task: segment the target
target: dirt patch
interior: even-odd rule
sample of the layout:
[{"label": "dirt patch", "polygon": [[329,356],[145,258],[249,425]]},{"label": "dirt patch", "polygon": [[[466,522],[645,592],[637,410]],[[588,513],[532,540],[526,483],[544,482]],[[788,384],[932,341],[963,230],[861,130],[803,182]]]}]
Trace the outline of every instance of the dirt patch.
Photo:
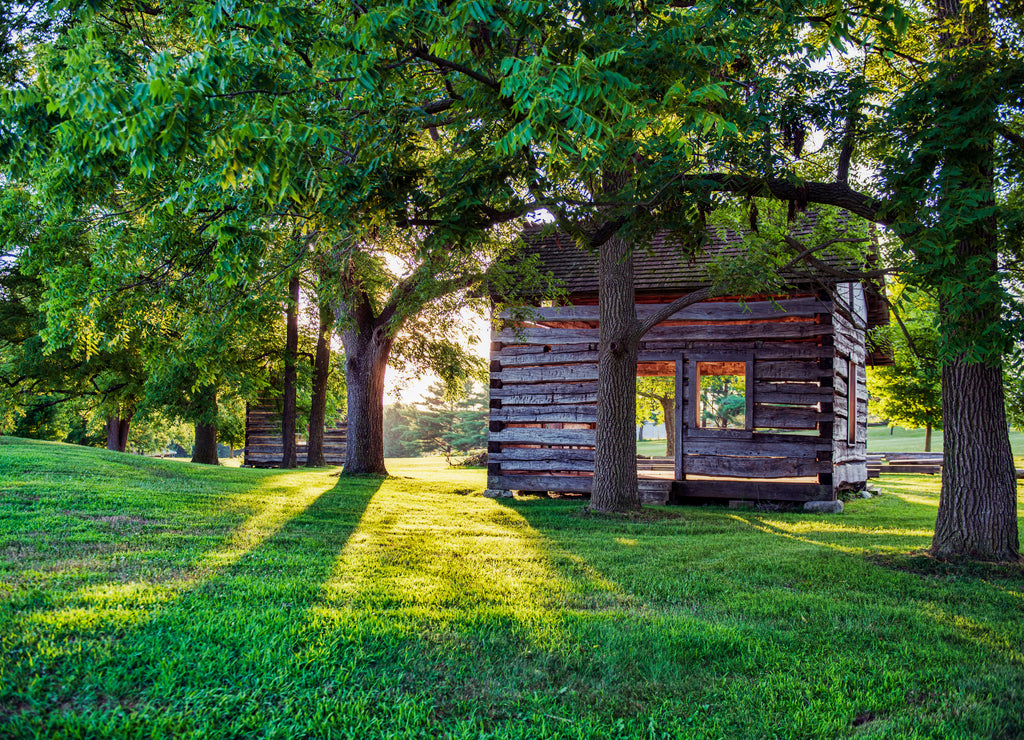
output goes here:
[{"label": "dirt patch", "polygon": [[66,510],[59,513],[66,516],[72,516],[79,519],[104,524],[112,532],[118,534],[138,534],[144,526],[158,524],[157,520],[149,519],[145,517],[121,514],[109,515],[94,515],[70,510]]}]

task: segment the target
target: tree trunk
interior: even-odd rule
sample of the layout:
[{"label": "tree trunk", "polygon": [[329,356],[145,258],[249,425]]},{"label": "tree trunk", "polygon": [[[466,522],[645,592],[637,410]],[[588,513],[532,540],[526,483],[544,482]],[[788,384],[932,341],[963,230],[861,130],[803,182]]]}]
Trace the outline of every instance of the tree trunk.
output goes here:
[{"label": "tree trunk", "polygon": [[298,333],[298,319],[297,314],[299,294],[299,279],[296,275],[289,283],[289,299],[286,316],[286,344],[284,358],[284,375],[282,425],[282,468],[295,468],[297,464],[296,437],[296,388]]},{"label": "tree trunk", "polygon": [[637,434],[637,442],[644,441],[644,429],[646,425],[646,421],[639,424],[639,428]]},{"label": "tree trunk", "polygon": [[108,417],[106,426],[107,434],[106,449],[114,451],[125,452],[126,449],[131,420],[133,413],[125,409],[119,409],[117,414]]},{"label": "tree trunk", "polygon": [[666,432],[667,443],[666,448],[666,456],[674,458],[675,452],[675,402],[673,397],[659,396],[658,399],[661,404],[663,411],[663,415]]},{"label": "tree trunk", "polygon": [[343,475],[377,474],[387,475],[384,459],[383,438],[383,401],[385,372],[393,341],[384,328],[377,326],[371,321],[365,321],[341,333],[346,357],[345,365],[348,419],[346,460]]},{"label": "tree trunk", "polygon": [[932,438],[932,428],[931,424],[926,424],[926,432],[924,452],[931,452]]},{"label": "tree trunk", "polygon": [[317,344],[315,353],[307,445],[306,467],[321,467],[326,465],[323,449],[326,417],[327,387],[330,369],[330,338],[333,319],[331,312],[326,306],[321,306],[319,320]]},{"label": "tree trunk", "polygon": [[[944,452],[943,477],[932,554],[941,557],[965,557],[1012,562],[1019,559],[1015,471],[1006,422],[1000,350],[989,331],[1000,324],[1002,308],[1000,296],[989,287],[999,281],[996,236],[997,222],[994,212],[994,136],[999,123],[995,102],[987,97],[965,95],[964,76],[982,79],[992,71],[991,38],[987,5],[984,1],[964,9],[959,0],[937,0],[937,18],[959,22],[940,30],[939,41],[953,79],[958,83],[954,102],[970,112],[972,119],[961,122],[962,130],[971,134],[946,150],[942,164],[945,177],[939,208],[966,211],[968,203],[977,203],[975,219],[957,224],[957,239],[940,271],[939,331],[950,346],[967,345],[973,363],[963,353],[945,361],[942,370]],[[977,362],[979,354],[989,362]],[[941,108],[947,101],[936,101]]]},{"label": "tree trunk", "polygon": [[599,351],[595,463],[590,509],[599,512],[627,511],[639,509],[639,500],[636,463],[635,402],[639,323],[636,316],[633,266],[630,245],[616,234],[599,247]]},{"label": "tree trunk", "polygon": [[1013,561],[1020,557],[1016,514],[1016,484],[1014,463],[1005,420],[1002,368],[951,361],[943,367],[943,404],[944,462],[939,509],[931,552],[938,557],[964,556],[986,560]]},{"label": "tree trunk", "polygon": [[219,465],[217,450],[217,401],[215,388],[201,390],[193,402],[198,419],[195,423],[195,439],[192,459],[192,463]]}]

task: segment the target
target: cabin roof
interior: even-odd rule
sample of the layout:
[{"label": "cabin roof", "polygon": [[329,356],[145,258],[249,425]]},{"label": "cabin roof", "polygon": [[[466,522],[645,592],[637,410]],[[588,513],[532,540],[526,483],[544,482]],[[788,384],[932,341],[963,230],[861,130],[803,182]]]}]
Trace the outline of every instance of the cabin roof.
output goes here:
[{"label": "cabin roof", "polygon": [[[657,233],[646,247],[634,252],[634,272],[635,288],[638,294],[680,294],[708,286],[708,267],[712,260],[728,254],[740,255],[744,236],[739,233],[708,228],[709,242],[706,249],[696,254],[689,253],[680,248],[679,240],[667,231]],[[522,236],[530,254],[539,255],[542,269],[549,270],[570,295],[596,295],[598,291],[597,253],[580,249],[570,235],[540,225],[533,225],[523,229]],[[865,283],[869,327],[888,325],[888,307],[880,292],[883,288],[872,283]],[[806,270],[795,270],[784,276],[794,286],[817,290],[826,285],[844,282],[832,276],[810,273]],[[814,214],[808,213],[809,218],[794,224],[791,234],[797,238],[809,236],[814,229]],[[826,255],[821,260],[829,266],[841,268],[845,265],[837,255]]]}]

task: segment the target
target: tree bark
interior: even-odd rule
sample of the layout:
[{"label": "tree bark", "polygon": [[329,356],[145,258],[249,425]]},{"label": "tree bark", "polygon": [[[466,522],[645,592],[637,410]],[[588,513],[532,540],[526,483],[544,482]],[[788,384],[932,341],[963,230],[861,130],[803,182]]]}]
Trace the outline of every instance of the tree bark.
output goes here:
[{"label": "tree bark", "polygon": [[295,468],[297,464],[296,437],[296,387],[298,336],[298,319],[299,279],[296,275],[289,283],[289,298],[286,316],[286,344],[284,358],[284,375],[282,425],[282,468]]},{"label": "tree bark", "polygon": [[984,560],[1013,561],[1020,557],[1016,514],[1017,483],[1005,418],[1002,368],[952,360],[943,367],[943,404],[944,462],[939,509],[931,553],[940,557],[965,556]]},{"label": "tree bark", "polygon": [[599,246],[599,351],[595,463],[590,509],[597,512],[631,511],[640,508],[636,462],[635,399],[639,328],[635,307],[634,273],[631,245],[617,234]]},{"label": "tree bark", "polygon": [[925,452],[931,452],[932,440],[932,428],[931,424],[927,424],[926,427],[925,448],[924,449]]},{"label": "tree bark", "polygon": [[320,310],[317,343],[314,361],[313,378],[307,442],[307,467],[321,467],[326,465],[323,449],[326,417],[327,388],[330,369],[330,340],[333,317],[331,311],[325,306],[321,306]]},{"label": "tree bark", "polygon": [[108,417],[106,426],[107,434],[106,449],[114,451],[125,452],[129,433],[131,420],[133,413],[128,410],[119,408],[117,413]]},{"label": "tree bark", "polygon": [[365,306],[357,311],[351,327],[341,333],[345,354],[345,371],[347,388],[348,436],[344,475],[359,475],[368,474],[387,475],[384,459],[383,438],[383,408],[384,378],[393,340],[384,327],[373,320],[369,307]]},{"label": "tree bark", "polygon": [[194,409],[198,412],[195,424],[195,438],[193,451],[192,462],[202,464],[219,465],[217,450],[217,405],[216,390],[211,387],[200,391],[193,403]]}]

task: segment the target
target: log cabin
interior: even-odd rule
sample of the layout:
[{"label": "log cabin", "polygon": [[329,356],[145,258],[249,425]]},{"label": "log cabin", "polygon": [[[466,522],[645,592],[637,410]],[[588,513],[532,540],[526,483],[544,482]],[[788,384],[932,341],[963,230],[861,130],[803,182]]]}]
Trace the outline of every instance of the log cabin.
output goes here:
[{"label": "log cabin", "polygon": [[[687,307],[652,329],[640,343],[637,376],[660,376],[674,392],[672,449],[664,458],[639,462],[640,494],[644,503],[741,503],[835,501],[842,489],[862,489],[867,479],[866,423],[867,415],[866,365],[891,362],[882,351],[868,352],[867,331],[888,321],[888,309],[878,285],[804,274],[787,276],[791,289],[785,295],[725,296]],[[569,294],[566,304],[557,306],[534,305],[526,320],[513,321],[510,312],[503,313],[492,335],[490,358],[490,431],[488,449],[488,495],[511,495],[511,491],[589,494],[593,475],[598,371],[598,281],[596,255],[585,253],[566,235],[533,229],[523,234],[526,243]],[[707,285],[709,257],[683,255],[666,235],[658,235],[647,248],[634,253],[637,312],[641,319],[662,304]],[[742,249],[739,235],[715,234],[705,254]]]},{"label": "log cabin", "polygon": [[[283,401],[279,394],[265,395],[256,403],[246,403],[245,440],[243,467],[268,468],[281,467],[283,458],[282,409]],[[323,452],[326,465],[339,466],[345,465],[347,446],[347,421],[341,418],[325,423]],[[299,467],[305,465],[307,457],[307,445],[301,431],[296,431],[296,456]]]}]

